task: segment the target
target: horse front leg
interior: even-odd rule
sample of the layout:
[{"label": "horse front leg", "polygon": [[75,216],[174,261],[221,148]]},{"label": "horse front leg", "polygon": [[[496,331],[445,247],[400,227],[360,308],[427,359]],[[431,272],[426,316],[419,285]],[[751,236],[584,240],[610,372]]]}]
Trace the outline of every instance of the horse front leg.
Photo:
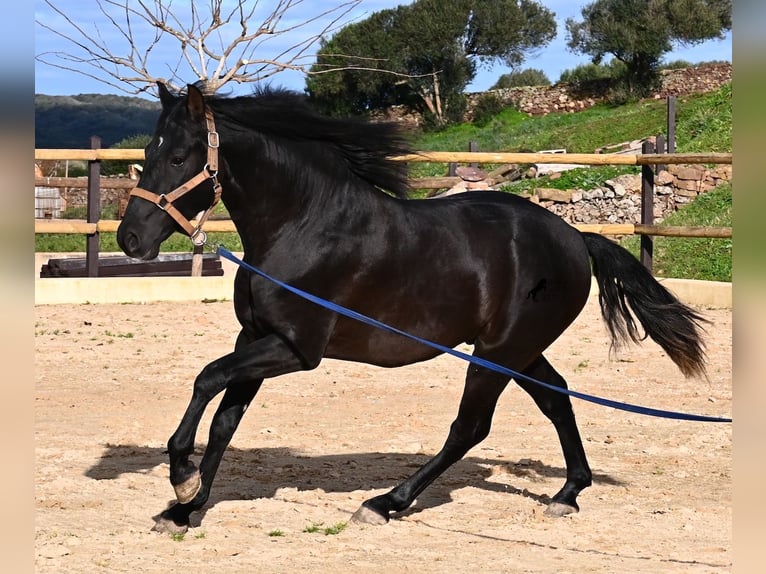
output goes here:
[{"label": "horse front leg", "polygon": [[[170,466],[170,481],[175,491],[178,502],[160,514],[153,529],[162,532],[185,532],[188,528],[190,514],[203,506],[209,497],[211,485],[222,457],[245,411],[259,389],[264,379],[307,368],[304,362],[278,337],[271,336],[246,344],[238,344],[235,351],[207,365],[196,379],[192,398],[177,429],[168,442]],[[224,389],[225,394],[211,422],[209,440],[198,469],[189,458],[193,452],[196,432],[205,409],[212,399]]]},{"label": "horse front leg", "polygon": [[179,483],[172,482],[174,476],[171,472],[171,481],[179,501],[164,511],[157,517],[153,530],[172,533],[184,533],[188,528],[191,513],[201,508],[208,499],[213,480],[225,450],[230,442],[245,412],[261,386],[262,380],[251,383],[228,387],[215,414],[211,423],[209,439],[198,471],[188,459],[178,461],[185,474],[180,475],[183,481]]}]

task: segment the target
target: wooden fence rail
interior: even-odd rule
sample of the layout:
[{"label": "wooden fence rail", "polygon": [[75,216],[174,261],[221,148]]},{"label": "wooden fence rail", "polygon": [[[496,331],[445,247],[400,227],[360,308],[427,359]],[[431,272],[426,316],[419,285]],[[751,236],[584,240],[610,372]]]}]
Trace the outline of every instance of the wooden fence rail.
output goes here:
[{"label": "wooden fence rail", "polygon": [[[411,162],[464,163],[519,163],[524,164],[537,163],[541,164],[560,163],[567,163],[585,165],[649,165],[672,164],[732,164],[732,153],[689,153],[667,154],[594,154],[568,153],[560,154],[538,153],[484,152],[415,152],[417,153],[394,157],[398,160]],[[144,160],[144,149],[35,149],[35,160],[79,160],[90,161],[113,160]]]},{"label": "wooden fence rail", "polygon": [[[35,185],[55,187],[88,187],[89,220],[35,220],[35,233],[85,234],[88,238],[88,276],[97,276],[98,232],[116,232],[119,220],[98,220],[98,200],[100,189],[130,189],[136,185],[136,180],[100,178],[100,160],[144,160],[144,149],[99,149],[100,141],[94,138],[94,149],[83,150],[61,149],[35,149],[35,160],[84,160],[89,162],[88,178],[35,178]],[[416,162],[490,164],[558,164],[642,166],[645,181],[644,194],[644,209],[650,209],[653,183],[651,166],[674,164],[732,164],[732,153],[646,153],[654,150],[645,143],[641,154],[518,153],[490,152],[420,152],[394,157],[399,161]],[[731,227],[689,227],[652,225],[649,217],[641,224],[591,224],[575,225],[577,229],[609,235],[639,235],[649,243],[652,236],[729,238],[733,236]],[[204,226],[206,232],[234,232],[235,228],[231,220],[208,220]],[[437,180],[440,187],[449,187],[453,178],[427,178]],[[642,260],[651,269],[651,258],[644,259],[642,250]],[[412,184],[416,189],[423,180],[413,180]]]},{"label": "wooden fence rail", "polygon": [[[699,227],[634,224],[572,224],[580,231],[599,233],[605,235],[648,235],[655,236],[678,237],[732,238],[732,227],[697,226]],[[64,220],[35,220],[35,233],[62,234],[92,234],[102,232],[116,232],[120,220],[101,220],[96,223],[73,219]],[[206,232],[237,232],[232,220],[209,220],[204,223],[203,228]],[[192,219],[193,224],[197,223]]]},{"label": "wooden fence rail", "polygon": [[397,160],[412,162],[465,163],[486,163],[552,164],[607,165],[625,165],[629,166],[640,165],[690,164],[732,164],[732,153],[689,153],[667,154],[591,154],[569,153],[554,154],[548,153],[462,152],[418,152],[412,154],[396,156]]}]

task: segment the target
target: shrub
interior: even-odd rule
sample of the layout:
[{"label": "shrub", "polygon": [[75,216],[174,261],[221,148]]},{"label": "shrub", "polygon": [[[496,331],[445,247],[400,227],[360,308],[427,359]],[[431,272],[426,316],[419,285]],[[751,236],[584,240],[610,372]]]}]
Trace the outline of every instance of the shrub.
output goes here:
[{"label": "shrub", "polygon": [[478,97],[473,112],[473,118],[472,123],[477,126],[482,127],[491,121],[504,107],[502,101],[496,94],[490,93],[485,93]]},{"label": "shrub", "polygon": [[693,66],[690,62],[683,60],[675,60],[669,62],[661,63],[659,67],[660,70],[667,70],[684,69]]},{"label": "shrub", "polygon": [[[112,146],[113,149],[142,149],[146,147],[151,140],[151,135],[135,135],[124,139]],[[134,161],[115,160],[111,161],[102,161],[101,171],[103,175],[119,175],[128,173],[128,166]]]},{"label": "shrub", "polygon": [[542,70],[529,68],[516,72],[501,75],[497,82],[489,89],[492,90],[528,86],[548,86],[552,83],[550,81]]},{"label": "shrub", "polygon": [[565,70],[561,75],[559,81],[569,83],[573,92],[582,97],[592,96],[597,97],[606,97],[608,101],[618,104],[633,101],[632,97],[628,97],[633,91],[625,82],[627,71],[625,64],[614,58],[607,64],[586,64],[578,66],[571,70]]}]

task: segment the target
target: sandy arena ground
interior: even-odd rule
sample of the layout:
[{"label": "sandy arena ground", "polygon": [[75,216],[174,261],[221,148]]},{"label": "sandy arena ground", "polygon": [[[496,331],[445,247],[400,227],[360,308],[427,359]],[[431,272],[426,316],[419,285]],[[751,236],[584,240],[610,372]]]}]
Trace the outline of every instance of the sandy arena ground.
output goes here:
[{"label": "sandy arena ground", "polygon": [[[675,421],[630,414],[577,400],[573,401],[595,483],[580,495],[581,513],[556,519],[543,516],[546,501],[564,484],[563,458],[552,426],[518,387],[510,386],[500,401],[491,436],[426,490],[411,509],[384,526],[343,525],[365,499],[390,489],[440,448],[459,401],[465,365],[450,356],[393,371],[328,360],[316,370],[267,381],[246,415],[222,463],[207,507],[193,516],[192,528],[183,538],[152,532],[153,518],[172,498],[165,445],[189,400],[193,379],[207,362],[230,351],[238,331],[231,302],[37,306],[35,311],[36,571],[41,573],[96,572],[365,572],[482,572],[699,573],[732,571],[732,425]],[[713,323],[708,329],[709,380],[686,380],[658,347],[649,341],[610,358],[605,330],[593,296],[584,312],[546,354],[578,391],[658,408],[718,416],[731,416],[732,337],[731,310],[704,310]],[[202,448],[216,400],[202,422],[197,440]],[[322,531],[340,525],[338,533]]]}]

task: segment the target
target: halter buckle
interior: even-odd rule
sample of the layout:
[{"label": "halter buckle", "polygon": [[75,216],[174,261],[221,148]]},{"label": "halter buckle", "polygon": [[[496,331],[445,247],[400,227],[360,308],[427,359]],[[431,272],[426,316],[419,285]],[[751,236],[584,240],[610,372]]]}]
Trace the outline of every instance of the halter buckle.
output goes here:
[{"label": "halter buckle", "polygon": [[211,168],[209,163],[206,163],[203,169],[208,175],[208,177],[215,180],[217,178],[218,170],[219,169],[213,169]]},{"label": "halter buckle", "polygon": [[207,235],[205,231],[204,231],[199,227],[189,236],[193,244],[198,247],[204,246],[207,242]]}]

